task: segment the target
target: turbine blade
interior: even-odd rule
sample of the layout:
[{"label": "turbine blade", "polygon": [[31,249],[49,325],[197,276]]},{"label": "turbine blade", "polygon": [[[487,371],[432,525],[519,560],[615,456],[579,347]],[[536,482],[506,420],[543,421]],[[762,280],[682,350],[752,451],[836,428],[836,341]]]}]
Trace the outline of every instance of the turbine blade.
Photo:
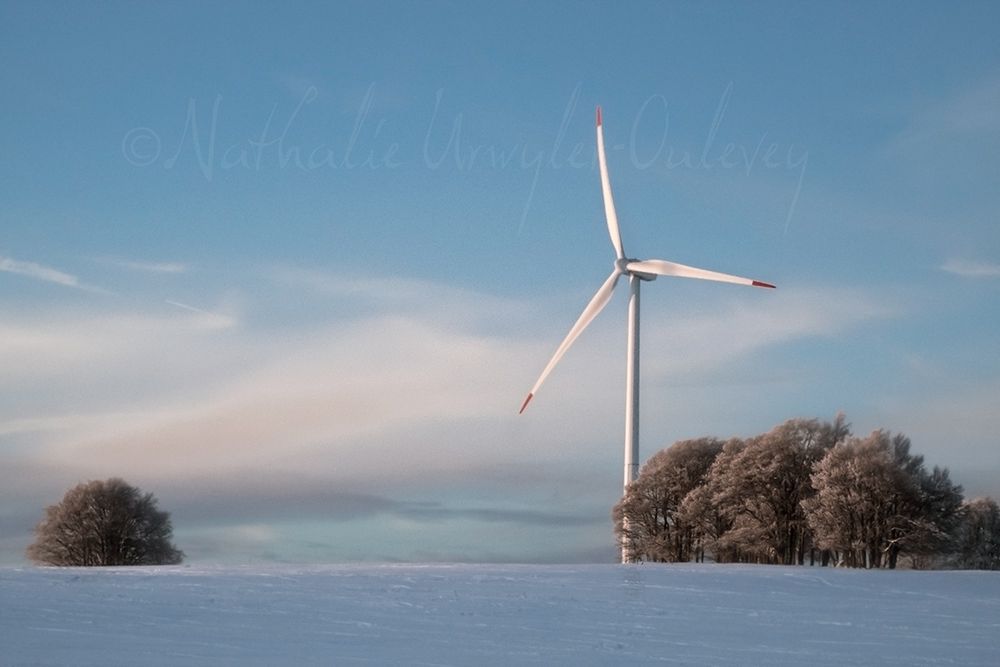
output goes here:
[{"label": "turbine blade", "polygon": [[585,308],[544,369],[525,399],[520,409],[519,414],[523,412],[542,384],[569,348],[582,332],[609,302],[618,279],[622,274],[616,269],[598,290]]},{"label": "turbine blade", "polygon": [[611,240],[618,259],[622,259],[625,257],[615,208],[613,200],[609,176],[607,167],[603,133],[601,109],[598,105],[596,113],[596,128],[599,163],[603,197],[606,219]]},{"label": "turbine blade", "polygon": [[661,260],[630,261],[626,266],[627,270],[631,272],[708,280],[752,286],[756,287],[775,288],[773,284],[751,279],[689,266],[677,263]]}]

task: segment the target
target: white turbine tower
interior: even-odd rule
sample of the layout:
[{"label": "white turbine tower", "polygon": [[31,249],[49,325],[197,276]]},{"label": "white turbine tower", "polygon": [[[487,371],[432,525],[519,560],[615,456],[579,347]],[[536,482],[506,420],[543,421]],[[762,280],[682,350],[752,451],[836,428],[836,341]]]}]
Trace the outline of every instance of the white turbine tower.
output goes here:
[{"label": "white turbine tower", "polygon": [[[757,287],[774,288],[773,284],[688,266],[664,260],[638,260],[626,258],[623,248],[608,173],[603,134],[601,110],[598,105],[596,112],[596,136],[605,213],[609,232],[616,255],[613,271],[591,300],[549,361],[525,399],[520,409],[522,413],[556,365],[576,339],[608,303],[619,278],[627,275],[630,289],[628,309],[625,422],[624,475],[624,489],[637,478],[638,471],[639,423],[639,323],[640,285],[642,281],[652,281],[658,276],[669,276],[717,281]],[[628,544],[622,541],[622,563],[634,560]]]}]

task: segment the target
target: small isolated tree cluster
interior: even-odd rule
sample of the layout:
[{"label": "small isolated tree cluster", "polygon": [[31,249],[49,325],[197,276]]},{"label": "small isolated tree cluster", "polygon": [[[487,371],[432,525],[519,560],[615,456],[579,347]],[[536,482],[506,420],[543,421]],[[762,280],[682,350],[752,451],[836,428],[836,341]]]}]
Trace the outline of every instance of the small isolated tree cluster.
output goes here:
[{"label": "small isolated tree cluster", "polygon": [[36,541],[27,548],[27,557],[38,564],[60,566],[107,566],[179,564],[184,556],[171,542],[172,530],[169,514],[157,509],[157,502],[151,493],[144,493],[120,479],[83,483],[68,491],[60,503],[46,508],[45,516],[36,529]]},{"label": "small isolated tree cluster", "polygon": [[853,437],[841,414],[832,423],[802,419],[791,420],[758,437],[725,441],[706,438],[679,442],[653,456],[613,511],[618,539],[640,560],[672,562],[704,559],[707,551],[718,562],[748,562],[781,564],[832,563],[854,567],[896,567],[903,554],[915,568],[927,566],[958,550],[960,567],[996,567],[1000,542],[1000,515],[991,499],[962,506],[962,488],[951,482],[947,468],[926,469],[922,457],[910,453],[909,439],[880,430],[864,438]]}]

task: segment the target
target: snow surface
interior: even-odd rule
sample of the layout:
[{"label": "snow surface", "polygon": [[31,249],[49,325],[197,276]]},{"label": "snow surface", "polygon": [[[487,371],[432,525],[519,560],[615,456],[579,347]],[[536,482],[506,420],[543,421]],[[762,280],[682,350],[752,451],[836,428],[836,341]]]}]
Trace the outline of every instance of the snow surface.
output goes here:
[{"label": "snow surface", "polygon": [[1000,573],[976,572],[853,571],[822,568],[706,565],[658,566],[355,565],[310,567],[59,569],[38,568],[0,569],[0,665],[477,665],[604,665],[661,663],[687,665],[1000,665]]}]

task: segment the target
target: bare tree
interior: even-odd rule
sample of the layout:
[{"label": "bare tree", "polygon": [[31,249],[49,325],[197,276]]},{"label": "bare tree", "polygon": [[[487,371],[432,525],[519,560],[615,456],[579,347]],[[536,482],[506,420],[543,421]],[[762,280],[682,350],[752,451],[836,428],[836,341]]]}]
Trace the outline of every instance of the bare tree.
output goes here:
[{"label": "bare tree", "polygon": [[36,563],[59,566],[107,566],[179,564],[184,556],[171,542],[172,530],[169,514],[157,509],[157,501],[151,493],[144,494],[121,479],[113,478],[105,481],[93,481],[81,484],[68,491],[60,503],[46,508],[45,516],[36,528],[36,541],[27,548],[27,557]]}]

